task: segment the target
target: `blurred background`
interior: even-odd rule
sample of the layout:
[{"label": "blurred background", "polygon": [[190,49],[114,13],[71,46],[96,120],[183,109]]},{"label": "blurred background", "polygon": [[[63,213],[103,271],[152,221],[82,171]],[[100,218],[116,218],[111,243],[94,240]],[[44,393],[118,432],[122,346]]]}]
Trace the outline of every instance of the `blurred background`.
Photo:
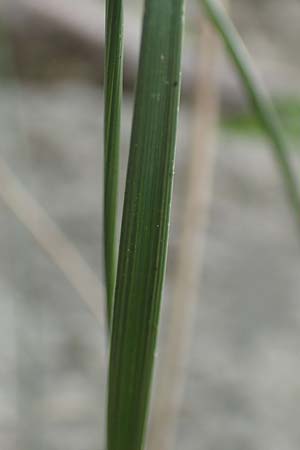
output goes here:
[{"label": "blurred background", "polygon": [[[0,448],[7,450],[102,450],[105,426],[105,342],[103,325],[102,202],[104,0],[0,0],[0,7],[0,304]],[[216,73],[215,90],[220,111],[219,125],[214,137],[217,142],[210,216],[207,227],[203,267],[199,267],[200,286],[189,354],[185,392],[180,413],[175,450],[295,450],[300,448],[299,416],[300,412],[300,301],[300,253],[299,238],[268,143],[250,110],[234,70],[221,53],[214,68]],[[230,0],[230,12],[271,94],[291,140],[291,156],[297,166],[299,162],[300,122],[300,65],[299,40],[300,4],[298,0]],[[180,240],[180,225],[186,178],[186,163],[191,147],[191,135],[198,123],[193,101],[202,59],[198,43],[203,20],[194,1],[187,6],[187,27],[184,47],[182,100],[177,151],[177,159],[166,294],[162,331],[167,323],[176,256]],[[124,182],[137,65],[142,1],[127,0],[125,10],[125,95],[122,130],[122,187]]]}]

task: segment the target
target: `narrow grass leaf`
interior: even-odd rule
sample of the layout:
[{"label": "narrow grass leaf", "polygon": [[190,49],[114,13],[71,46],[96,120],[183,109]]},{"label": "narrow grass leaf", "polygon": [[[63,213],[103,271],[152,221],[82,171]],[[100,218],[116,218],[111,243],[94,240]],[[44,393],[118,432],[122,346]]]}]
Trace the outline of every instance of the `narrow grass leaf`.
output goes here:
[{"label": "narrow grass leaf", "polygon": [[254,110],[262,125],[265,131],[268,135],[273,145],[274,155],[282,175],[290,201],[294,211],[298,226],[300,227],[300,196],[298,182],[297,178],[294,173],[293,168],[289,159],[289,146],[279,118],[270,98],[269,98],[255,72],[249,55],[241,39],[232,22],[224,9],[217,0],[202,0],[205,8],[209,17],[221,36],[224,42],[242,81],[244,87],[253,106]]},{"label": "narrow grass leaf", "polygon": [[167,250],[170,207],[173,177],[175,139],[177,123],[180,77],[181,46],[183,19],[183,0],[146,0],[136,95],[123,215],[111,343],[107,427],[107,450],[141,450],[143,445],[152,375]]},{"label": "narrow grass leaf", "polygon": [[104,252],[107,299],[107,313],[108,325],[111,321],[116,275],[116,234],[119,164],[120,130],[122,95],[123,71],[123,9],[122,0],[106,0],[106,41],[105,64],[105,119],[104,156]]}]

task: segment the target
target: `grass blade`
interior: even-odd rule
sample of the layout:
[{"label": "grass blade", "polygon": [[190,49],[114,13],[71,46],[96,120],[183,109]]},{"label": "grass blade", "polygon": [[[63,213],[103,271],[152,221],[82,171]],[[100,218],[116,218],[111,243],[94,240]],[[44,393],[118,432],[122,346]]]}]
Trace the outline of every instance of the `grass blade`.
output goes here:
[{"label": "grass blade", "polygon": [[107,437],[107,450],[139,450],[143,448],[145,423],[146,423],[159,316],[162,288],[165,270],[171,196],[173,180],[174,154],[179,95],[181,50],[183,18],[183,0],[146,0],[136,96],[127,177],[120,246],[110,356]]},{"label": "grass blade", "polygon": [[289,149],[289,145],[277,114],[270,99],[263,88],[255,72],[249,55],[239,35],[225,10],[217,0],[202,0],[208,15],[214,25],[222,37],[233,62],[238,72],[256,114],[269,137],[273,145],[274,155],[282,175],[290,201],[294,211],[298,226],[300,227],[300,197],[298,183],[288,156]]},{"label": "grass blade", "polygon": [[173,262],[174,272],[171,293],[172,300],[167,311],[167,321],[164,325],[164,339],[158,361],[159,365],[157,373],[157,385],[153,398],[152,413],[148,439],[147,450],[174,450],[176,444],[178,420],[181,413],[184,400],[184,393],[187,382],[191,343],[201,288],[201,275],[203,263],[203,251],[205,246],[206,234],[205,230],[207,225],[209,212],[215,155],[215,146],[217,139],[217,126],[219,111],[218,67],[222,49],[220,39],[209,20],[205,20],[200,16],[193,19],[198,25],[199,43],[193,52],[198,61],[195,67],[195,78],[196,82],[193,95],[193,122],[191,126],[190,148],[185,157],[184,186],[182,190],[182,196],[179,207],[181,211],[177,249],[177,253]]},{"label": "grass blade", "polygon": [[119,165],[120,127],[122,96],[123,70],[123,9],[122,0],[106,0],[106,43],[105,66],[105,121],[104,154],[104,244],[105,269],[107,298],[107,316],[108,324],[110,324],[112,313],[116,274],[116,234],[117,208]]}]

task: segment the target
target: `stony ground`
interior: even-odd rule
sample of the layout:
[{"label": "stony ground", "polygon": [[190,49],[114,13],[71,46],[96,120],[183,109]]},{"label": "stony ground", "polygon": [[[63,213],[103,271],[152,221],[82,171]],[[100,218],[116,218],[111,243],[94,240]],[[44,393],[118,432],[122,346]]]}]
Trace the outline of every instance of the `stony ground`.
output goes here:
[{"label": "stony ground", "polygon": [[[215,450],[297,450],[300,444],[298,421],[300,411],[299,356],[300,291],[299,262],[299,244],[279,178],[266,144],[260,137],[249,138],[223,132],[220,136],[210,225],[208,231],[202,286],[190,357],[187,388],[179,426],[177,448]],[[104,427],[105,375],[98,348],[103,339],[103,332],[72,287],[7,206],[0,199],[0,247],[1,318],[0,337],[0,447],[9,450],[100,450]],[[45,90],[27,86],[19,90],[10,85],[0,91],[0,109],[1,155],[24,186],[45,209],[77,247],[101,280],[101,184],[102,180],[101,145],[101,94],[88,86],[63,84]],[[178,202],[184,154],[188,144],[188,114],[183,110],[181,121],[170,255],[169,285],[172,279],[172,259],[176,248],[177,222],[180,215]],[[131,109],[131,100],[126,100],[124,129],[124,154],[128,136],[125,132]]]}]

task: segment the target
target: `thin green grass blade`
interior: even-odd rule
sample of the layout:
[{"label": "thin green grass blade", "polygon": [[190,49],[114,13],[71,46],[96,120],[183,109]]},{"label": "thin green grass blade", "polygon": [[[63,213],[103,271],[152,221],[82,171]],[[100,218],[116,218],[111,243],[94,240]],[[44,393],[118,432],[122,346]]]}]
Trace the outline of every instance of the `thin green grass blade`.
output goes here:
[{"label": "thin green grass blade", "polygon": [[280,169],[293,210],[299,227],[300,227],[300,196],[298,182],[297,178],[294,173],[293,168],[289,160],[289,146],[278,116],[270,98],[268,96],[262,86],[255,72],[249,55],[239,35],[225,10],[217,0],[202,0],[208,15],[214,25],[220,34],[225,44],[233,62],[238,72],[256,114],[269,137],[273,145],[274,155]]},{"label": "thin green grass blade", "polygon": [[107,302],[107,315],[108,325],[110,325],[112,313],[116,274],[116,234],[119,164],[120,130],[122,95],[123,71],[123,7],[122,0],[106,0],[106,42],[105,65],[105,119],[104,156],[104,250]]},{"label": "thin green grass blade", "polygon": [[163,282],[164,278],[169,225],[169,217],[174,168],[174,153],[179,97],[181,49],[183,18],[183,0],[146,0],[137,87],[128,167],[119,256],[110,356],[107,433],[107,450],[141,450],[143,446],[144,434],[148,408]]}]

